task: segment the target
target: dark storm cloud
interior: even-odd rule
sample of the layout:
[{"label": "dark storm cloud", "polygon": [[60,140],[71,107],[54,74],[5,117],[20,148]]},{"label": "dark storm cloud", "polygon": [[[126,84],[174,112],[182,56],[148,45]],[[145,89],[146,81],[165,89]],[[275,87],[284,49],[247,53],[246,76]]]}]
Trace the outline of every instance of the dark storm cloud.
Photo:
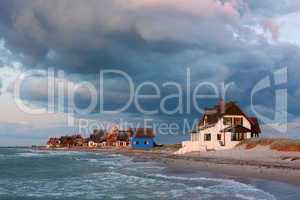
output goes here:
[{"label": "dark storm cloud", "polygon": [[[133,76],[135,82],[150,80],[159,83],[170,79],[185,85],[184,75],[187,67],[191,67],[193,83],[209,80],[215,83],[235,81],[235,88],[230,96],[241,102],[249,102],[249,93],[256,82],[276,69],[285,66],[289,67],[289,75],[292,79],[289,84],[291,98],[297,95],[297,88],[299,83],[297,66],[299,62],[299,47],[291,44],[273,43],[262,34],[257,34],[254,29],[258,27],[271,32],[274,40],[279,37],[280,32],[272,21],[266,21],[264,17],[269,18],[294,11],[299,8],[295,1],[282,0],[278,1],[263,1],[229,0],[225,1],[209,0],[192,0],[188,1],[172,0],[130,0],[126,1],[116,0],[89,1],[77,0],[53,0],[49,1],[29,0],[2,0],[0,4],[0,35],[6,42],[6,47],[14,53],[23,55],[24,66],[29,68],[53,66],[60,69],[64,69],[67,73],[78,73],[82,79],[103,69],[121,69]],[[38,96],[30,95],[27,91],[27,98],[41,99]],[[118,104],[114,97],[110,104]],[[118,89],[119,85],[113,82],[114,89]]]},{"label": "dark storm cloud", "polygon": [[[136,67],[142,67],[148,60],[154,64],[161,64],[152,56],[153,52],[164,55],[173,54],[192,48],[201,48],[208,49],[213,46],[212,51],[229,48],[232,44],[232,35],[227,26],[237,26],[238,14],[230,4],[218,4],[211,0],[205,0],[203,8],[199,8],[203,13],[197,12],[190,14],[195,10],[187,4],[187,8],[181,10],[175,6],[172,11],[172,3],[160,3],[155,1],[157,5],[148,4],[151,1],[110,1],[106,0],[85,2],[77,0],[47,1],[30,0],[1,1],[0,8],[6,11],[0,13],[6,16],[1,17],[2,36],[6,41],[7,47],[15,52],[24,53],[28,65],[47,64],[54,64],[61,66],[70,71],[76,71],[84,72],[86,68],[88,73],[105,67],[112,68],[116,66],[125,68]],[[54,52],[56,56],[49,58],[49,52]],[[197,6],[203,5],[194,1],[190,1]],[[175,2],[179,7],[182,3]],[[218,39],[222,37],[227,40]],[[139,59],[138,63],[134,62]]]}]

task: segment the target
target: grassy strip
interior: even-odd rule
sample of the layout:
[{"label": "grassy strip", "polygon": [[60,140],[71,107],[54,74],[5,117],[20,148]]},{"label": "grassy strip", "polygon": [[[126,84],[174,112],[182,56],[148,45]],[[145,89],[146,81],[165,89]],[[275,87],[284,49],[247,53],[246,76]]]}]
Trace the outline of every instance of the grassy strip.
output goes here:
[{"label": "grassy strip", "polygon": [[300,152],[300,140],[292,139],[274,139],[266,138],[263,138],[259,139],[252,139],[246,140],[240,143],[240,145],[245,145],[246,147],[246,149],[252,149],[259,145],[262,146],[270,146],[270,149],[280,151],[285,151]]}]

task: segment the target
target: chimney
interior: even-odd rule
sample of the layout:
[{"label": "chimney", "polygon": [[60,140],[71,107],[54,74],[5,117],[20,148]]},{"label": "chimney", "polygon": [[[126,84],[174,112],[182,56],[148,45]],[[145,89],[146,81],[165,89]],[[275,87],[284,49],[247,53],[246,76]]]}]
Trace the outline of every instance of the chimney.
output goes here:
[{"label": "chimney", "polygon": [[225,112],[225,102],[222,96],[219,103],[219,106],[221,114],[224,114]]}]

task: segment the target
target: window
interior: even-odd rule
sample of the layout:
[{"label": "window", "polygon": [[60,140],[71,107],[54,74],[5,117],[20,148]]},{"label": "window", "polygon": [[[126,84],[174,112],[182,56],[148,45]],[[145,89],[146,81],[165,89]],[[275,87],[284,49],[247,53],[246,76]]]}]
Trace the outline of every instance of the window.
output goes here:
[{"label": "window", "polygon": [[228,117],[224,117],[223,120],[223,124],[226,125],[232,125],[232,118]]},{"label": "window", "polygon": [[204,141],[211,141],[211,134],[205,134],[204,137]]},{"label": "window", "polygon": [[217,134],[217,140],[219,140],[220,142],[221,138],[221,134]]},{"label": "window", "polygon": [[245,139],[245,135],[242,133],[232,133],[231,138],[232,141],[241,141]]},{"label": "window", "polygon": [[240,118],[239,116],[238,118],[234,118],[234,125],[243,125],[243,118],[242,117]]},{"label": "window", "polygon": [[139,145],[139,141],[137,141],[133,142],[137,145]]},{"label": "window", "polygon": [[145,146],[146,145],[149,145],[149,142],[148,141],[144,141]]}]

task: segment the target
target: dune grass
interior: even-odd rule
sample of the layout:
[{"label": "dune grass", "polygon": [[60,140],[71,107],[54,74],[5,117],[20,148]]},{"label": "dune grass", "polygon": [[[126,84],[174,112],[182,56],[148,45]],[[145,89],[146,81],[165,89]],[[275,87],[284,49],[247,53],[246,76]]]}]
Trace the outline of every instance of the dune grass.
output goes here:
[{"label": "dune grass", "polygon": [[292,139],[277,139],[265,138],[262,138],[258,139],[251,139],[243,141],[240,145],[245,145],[245,148],[248,149],[252,149],[259,145],[262,146],[269,146],[271,150],[283,151],[300,152],[300,140]]}]

